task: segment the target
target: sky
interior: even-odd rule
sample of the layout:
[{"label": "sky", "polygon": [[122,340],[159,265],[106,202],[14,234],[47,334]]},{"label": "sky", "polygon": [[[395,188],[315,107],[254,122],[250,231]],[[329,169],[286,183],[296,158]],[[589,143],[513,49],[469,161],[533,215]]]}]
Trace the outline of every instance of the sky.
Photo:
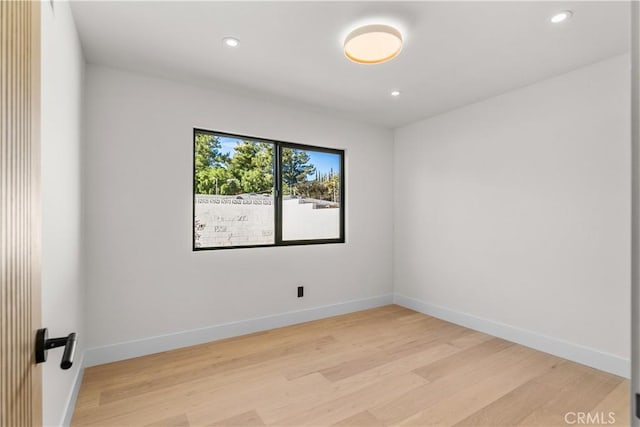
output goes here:
[{"label": "sky", "polygon": [[[319,173],[329,173],[332,168],[334,172],[340,171],[340,156],[336,154],[314,151],[307,151],[310,157],[310,163],[314,165]],[[240,139],[228,137],[218,137],[218,139],[221,144],[223,153],[228,153],[233,156],[236,144],[241,141]]]}]

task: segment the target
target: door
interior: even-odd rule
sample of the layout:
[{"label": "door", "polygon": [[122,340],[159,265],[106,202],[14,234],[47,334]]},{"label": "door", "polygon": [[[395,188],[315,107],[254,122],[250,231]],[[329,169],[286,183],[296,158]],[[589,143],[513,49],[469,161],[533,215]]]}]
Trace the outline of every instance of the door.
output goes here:
[{"label": "door", "polygon": [[11,1],[0,0],[0,281],[0,426],[41,426],[41,369],[35,365],[34,346],[36,331],[40,326],[40,254],[39,131],[40,1]]}]

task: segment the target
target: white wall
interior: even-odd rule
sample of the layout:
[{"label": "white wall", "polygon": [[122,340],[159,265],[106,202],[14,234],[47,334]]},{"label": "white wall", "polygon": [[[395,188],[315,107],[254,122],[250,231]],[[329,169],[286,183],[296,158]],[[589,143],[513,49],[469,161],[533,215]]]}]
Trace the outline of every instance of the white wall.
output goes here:
[{"label": "white wall", "polygon": [[81,165],[80,161],[83,90],[84,60],[69,5],[65,2],[56,2],[53,9],[48,2],[43,2],[41,10],[42,28],[42,102],[42,193],[43,201],[42,280],[42,316],[43,326],[48,328],[51,337],[64,336],[73,331],[78,332],[78,347],[75,364],[70,370],[64,371],[59,367],[63,349],[56,349],[48,352],[48,362],[43,365],[43,420],[45,425],[62,425],[81,363],[82,349],[86,338],[83,327],[83,302],[81,218]]},{"label": "white wall", "polygon": [[564,341],[575,348],[584,347],[624,361],[629,359],[630,165],[629,114],[629,59],[624,55],[395,130],[394,159],[394,291],[449,313],[463,313],[466,319],[487,320],[505,324],[530,336],[553,337],[554,347]]},{"label": "white wall", "polygon": [[[386,130],[239,96],[221,89],[214,91],[90,64],[87,69],[87,144],[85,160],[86,214],[87,305],[89,316],[88,346],[97,347],[252,318],[388,294],[392,291],[392,223],[390,161],[392,154],[392,133]],[[192,140],[194,127],[250,135],[346,150],[347,244],[340,244],[192,252]],[[296,299],[296,285],[305,285],[305,298]]]}]

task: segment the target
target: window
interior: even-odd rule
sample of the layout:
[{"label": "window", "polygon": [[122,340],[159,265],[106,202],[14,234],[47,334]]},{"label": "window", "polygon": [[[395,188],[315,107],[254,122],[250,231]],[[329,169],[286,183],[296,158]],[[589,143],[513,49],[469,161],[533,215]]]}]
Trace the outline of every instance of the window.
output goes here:
[{"label": "window", "polygon": [[194,129],[193,248],[195,250],[344,242],[344,151],[289,143],[218,132]]}]

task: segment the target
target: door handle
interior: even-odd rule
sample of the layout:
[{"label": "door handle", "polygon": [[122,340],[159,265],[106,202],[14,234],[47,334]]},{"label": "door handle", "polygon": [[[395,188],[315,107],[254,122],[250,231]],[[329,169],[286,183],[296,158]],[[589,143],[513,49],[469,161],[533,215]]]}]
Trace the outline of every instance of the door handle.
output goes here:
[{"label": "door handle", "polygon": [[47,359],[47,351],[51,349],[64,346],[64,350],[60,366],[64,370],[71,368],[75,354],[76,340],[76,333],[71,333],[66,337],[55,338],[49,339],[47,327],[37,330],[35,350],[36,363],[44,363]]}]

